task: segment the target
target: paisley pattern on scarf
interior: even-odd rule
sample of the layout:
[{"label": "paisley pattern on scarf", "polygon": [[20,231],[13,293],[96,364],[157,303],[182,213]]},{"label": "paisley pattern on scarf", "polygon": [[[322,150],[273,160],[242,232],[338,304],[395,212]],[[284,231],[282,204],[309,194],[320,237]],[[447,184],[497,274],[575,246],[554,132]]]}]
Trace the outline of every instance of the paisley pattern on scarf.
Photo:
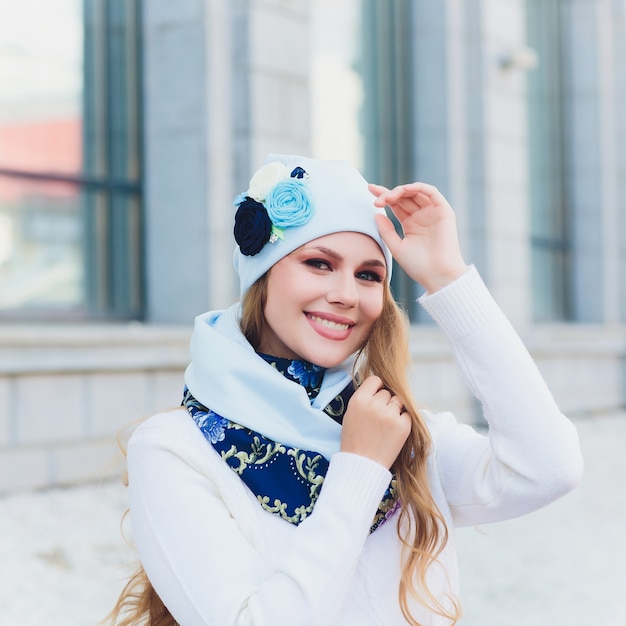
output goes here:
[{"label": "paisley pattern on scarf", "polygon": [[[263,508],[289,522],[297,525],[312,513],[320,492],[329,464],[328,460],[317,452],[290,447],[271,440],[217,414],[197,401],[186,386],[182,402],[203,434],[224,460],[252,491]],[[262,358],[289,380],[304,387],[312,403],[320,389],[325,369],[305,361],[278,358],[259,353]],[[384,495],[370,529],[372,533],[399,509],[395,476]],[[323,410],[334,420],[341,423],[350,397],[354,391],[354,385],[350,384]]]}]

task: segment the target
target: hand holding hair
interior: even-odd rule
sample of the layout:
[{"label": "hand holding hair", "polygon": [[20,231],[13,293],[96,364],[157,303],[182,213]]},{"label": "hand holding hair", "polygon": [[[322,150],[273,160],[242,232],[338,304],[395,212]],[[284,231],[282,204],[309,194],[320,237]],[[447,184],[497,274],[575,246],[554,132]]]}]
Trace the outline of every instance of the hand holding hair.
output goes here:
[{"label": "hand holding hair", "polygon": [[445,197],[434,186],[419,182],[401,185],[391,190],[379,185],[370,184],[368,188],[376,198],[374,204],[378,207],[388,206],[400,223],[404,237],[398,235],[390,219],[382,215],[375,216],[381,236],[389,248],[393,256],[412,279],[418,282],[431,293],[445,286],[463,274],[467,268],[462,256],[458,239],[455,214]]},{"label": "hand holding hair", "polygon": [[343,422],[341,434],[341,451],[357,454],[373,460],[390,469],[410,433],[411,427],[411,417],[404,409],[402,400],[385,389],[380,378],[376,376],[369,376],[363,382],[350,399]]}]

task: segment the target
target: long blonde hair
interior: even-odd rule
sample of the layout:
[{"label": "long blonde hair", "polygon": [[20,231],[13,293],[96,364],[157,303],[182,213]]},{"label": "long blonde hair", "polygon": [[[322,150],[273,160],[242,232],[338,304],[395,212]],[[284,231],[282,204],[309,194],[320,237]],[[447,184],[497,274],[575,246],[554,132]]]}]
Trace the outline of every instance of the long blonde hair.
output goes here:
[{"label": "long blonde hair", "polygon": [[392,468],[396,476],[399,500],[401,505],[397,527],[398,536],[403,546],[402,572],[399,587],[399,603],[404,617],[411,626],[422,626],[409,612],[409,599],[410,595],[431,611],[450,620],[453,626],[459,621],[461,612],[458,600],[449,593],[445,596],[448,607],[430,591],[426,579],[428,568],[437,561],[448,540],[448,530],[444,519],[433,498],[428,484],[427,463],[432,444],[430,434],[414,402],[408,378],[410,360],[409,345],[409,319],[394,300],[389,287],[385,285],[383,309],[357,359],[357,380],[362,380],[369,375],[377,375],[389,391],[402,398],[405,409],[411,416],[412,425],[410,434]]},{"label": "long blonde hair", "polygon": [[[411,626],[423,626],[411,615],[408,602],[411,596],[434,613],[451,620],[452,626],[458,622],[460,611],[458,599],[446,595],[447,606],[429,590],[426,579],[428,568],[437,561],[448,540],[448,530],[442,515],[434,501],[428,485],[427,462],[432,443],[429,432],[421,417],[413,400],[408,379],[409,353],[409,323],[407,317],[394,300],[389,287],[385,282],[382,311],[365,344],[358,353],[353,374],[356,383],[371,375],[379,376],[389,391],[403,399],[404,406],[411,416],[412,422],[411,432],[393,467],[397,482],[398,494],[401,505],[397,527],[398,536],[403,546],[402,570],[399,588],[399,604],[404,617]],[[125,586],[115,607],[107,619],[115,626],[179,626],[154,590],[141,565]],[[240,325],[242,331],[252,346],[257,347],[266,328],[264,313],[267,289],[267,272],[252,285],[244,297]]]}]

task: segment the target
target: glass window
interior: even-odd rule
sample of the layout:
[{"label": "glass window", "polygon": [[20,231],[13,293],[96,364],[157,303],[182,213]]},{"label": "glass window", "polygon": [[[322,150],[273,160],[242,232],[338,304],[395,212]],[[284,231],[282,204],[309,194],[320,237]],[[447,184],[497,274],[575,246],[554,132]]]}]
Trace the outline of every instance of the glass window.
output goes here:
[{"label": "glass window", "polygon": [[570,291],[570,242],[564,167],[564,133],[561,48],[562,44],[560,9],[561,2],[557,0],[529,0],[527,5],[528,35],[529,45],[538,51],[540,62],[538,67],[529,74],[529,132],[531,223],[533,306],[536,321],[566,320],[571,318]]},{"label": "glass window", "polygon": [[[365,145],[365,172],[368,179],[374,180],[390,188],[413,180],[415,176],[413,145],[414,140],[412,91],[413,87],[412,46],[412,17],[410,0],[392,0],[382,3],[376,0],[363,0],[363,22],[360,41],[361,59],[361,70],[364,81],[364,104],[361,118]],[[413,322],[422,321],[416,300],[418,287],[394,261],[392,284],[394,296],[407,312]]]},{"label": "glass window", "polygon": [[0,83],[12,87],[0,90],[0,317],[24,319],[35,317],[136,318],[142,315],[141,224],[140,95],[139,0],[0,0]]}]

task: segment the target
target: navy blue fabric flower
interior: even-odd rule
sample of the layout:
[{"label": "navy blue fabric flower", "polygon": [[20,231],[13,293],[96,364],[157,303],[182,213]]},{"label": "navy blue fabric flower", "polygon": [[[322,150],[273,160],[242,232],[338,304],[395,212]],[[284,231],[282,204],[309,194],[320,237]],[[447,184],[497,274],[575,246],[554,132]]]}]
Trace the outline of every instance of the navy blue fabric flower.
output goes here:
[{"label": "navy blue fabric flower", "polygon": [[258,253],[268,241],[270,237],[272,224],[264,205],[247,196],[239,205],[235,216],[234,233],[234,237],[242,253],[247,256],[252,256]]},{"label": "navy blue fabric flower", "polygon": [[288,168],[279,161],[272,161],[261,168],[252,176],[247,192],[235,196],[234,205],[238,207],[235,217],[234,235],[242,254],[246,256],[254,256],[262,250],[266,243],[274,243],[285,238],[285,229],[301,226],[310,221],[314,211],[309,183],[310,177],[302,167],[296,166],[288,176]]}]

